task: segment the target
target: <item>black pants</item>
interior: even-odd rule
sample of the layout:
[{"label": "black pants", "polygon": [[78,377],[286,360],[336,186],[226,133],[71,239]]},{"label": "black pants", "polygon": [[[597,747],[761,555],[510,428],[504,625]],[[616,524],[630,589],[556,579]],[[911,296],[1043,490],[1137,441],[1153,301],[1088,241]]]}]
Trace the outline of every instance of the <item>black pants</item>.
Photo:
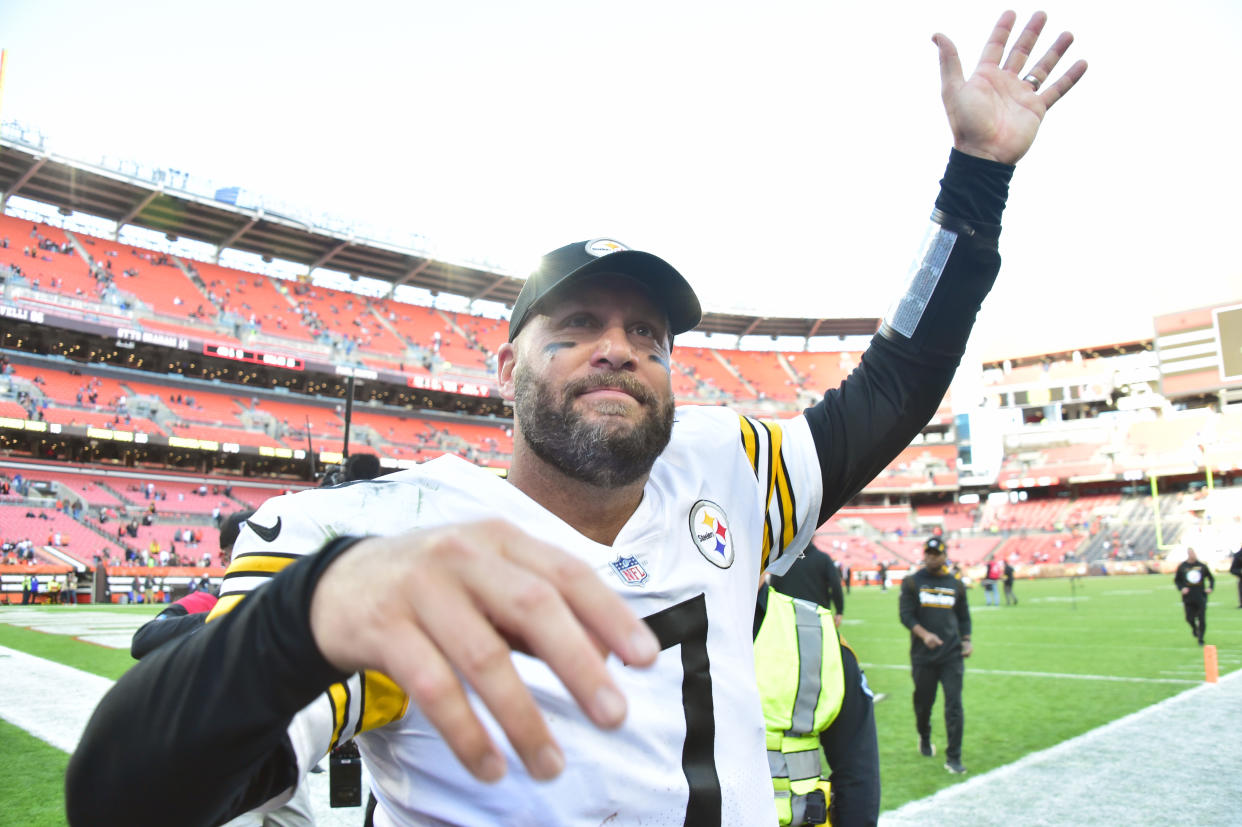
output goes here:
[{"label": "black pants", "polygon": [[938,684],[944,687],[944,714],[947,740],[946,758],[960,761],[964,722],[964,712],[962,702],[964,664],[960,656],[940,663],[912,665],[912,675],[915,687],[913,698],[917,732],[923,738],[931,738],[931,715],[937,694]]},{"label": "black pants", "polygon": [[1242,576],[1238,576],[1238,581],[1239,608],[1242,608]]},{"label": "black pants", "polygon": [[1015,605],[1019,602],[1013,592],[1013,582],[1004,582],[1004,596],[1006,605]]},{"label": "black pants", "polygon": [[1184,599],[1185,618],[1192,628],[1192,634],[1202,643],[1206,625],[1206,600],[1200,600]]}]

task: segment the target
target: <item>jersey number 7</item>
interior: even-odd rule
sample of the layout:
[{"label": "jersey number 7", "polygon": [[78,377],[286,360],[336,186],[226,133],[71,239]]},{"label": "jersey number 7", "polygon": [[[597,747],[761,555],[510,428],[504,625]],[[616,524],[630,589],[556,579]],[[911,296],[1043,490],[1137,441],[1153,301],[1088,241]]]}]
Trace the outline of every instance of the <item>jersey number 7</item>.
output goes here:
[{"label": "jersey number 7", "polygon": [[685,822],[686,827],[720,827],[722,802],[720,784],[714,761],[714,714],[710,664],[707,648],[708,619],[704,594],[699,595],[649,616],[643,619],[656,635],[662,651],[680,645],[683,671],[682,702],[686,726],[686,735],[683,747],[682,766],[689,788]]}]

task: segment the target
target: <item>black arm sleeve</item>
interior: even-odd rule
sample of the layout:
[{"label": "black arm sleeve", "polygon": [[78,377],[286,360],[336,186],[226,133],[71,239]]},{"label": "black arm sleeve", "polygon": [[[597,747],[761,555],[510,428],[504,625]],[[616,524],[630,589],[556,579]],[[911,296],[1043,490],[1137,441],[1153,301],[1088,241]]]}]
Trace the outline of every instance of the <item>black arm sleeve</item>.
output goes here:
[{"label": "black arm sleeve", "polygon": [[881,793],[877,732],[872,698],[854,653],[847,646],[841,646],[845,682],[845,695],[841,709],[835,720],[819,737],[831,771],[832,799],[830,822],[841,827],[877,824]]},{"label": "black arm sleeve", "polygon": [[936,204],[937,222],[959,233],[937,285],[910,338],[882,325],[855,371],[836,389],[828,391],[821,402],[806,410],[823,475],[822,522],[854,496],[898,454],[928,422],[942,400],[960,360],[977,313],[998,272],[1001,263],[997,248],[1001,216],[1013,167],[968,156],[953,149]]},{"label": "black arm sleeve", "polygon": [[919,605],[917,593],[918,589],[914,571],[903,579],[900,586],[899,607],[899,617],[901,622],[906,628],[913,630],[914,626],[919,624],[918,611]]},{"label": "black arm sleeve", "polygon": [[140,660],[170,640],[192,633],[202,628],[206,620],[207,612],[187,614],[184,607],[175,604],[145,624],[136,631],[131,642],[131,656],[136,660]]},{"label": "black arm sleeve", "polygon": [[[70,825],[98,824],[101,814],[122,814],[130,825],[165,825],[172,812],[183,825],[215,825],[266,802],[297,782],[296,758],[286,731],[293,716],[334,683],[346,677],[326,662],[316,646],[308,623],[311,600],[318,578],[331,562],[358,539],[342,537],[289,566],[230,612],[178,644],[157,649],[127,672],[99,703],[69,763],[66,775],[66,811]],[[142,794],[135,794],[134,779],[142,779]]]}]

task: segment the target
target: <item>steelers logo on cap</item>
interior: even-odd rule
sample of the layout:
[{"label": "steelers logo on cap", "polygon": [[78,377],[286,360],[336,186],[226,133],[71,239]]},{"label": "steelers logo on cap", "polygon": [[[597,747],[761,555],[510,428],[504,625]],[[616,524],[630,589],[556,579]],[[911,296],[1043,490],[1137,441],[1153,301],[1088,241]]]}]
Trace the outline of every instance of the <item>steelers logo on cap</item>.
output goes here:
[{"label": "steelers logo on cap", "polygon": [[586,252],[595,257],[602,257],[615,252],[630,250],[630,248],[616,240],[604,238],[588,241],[585,247]]}]

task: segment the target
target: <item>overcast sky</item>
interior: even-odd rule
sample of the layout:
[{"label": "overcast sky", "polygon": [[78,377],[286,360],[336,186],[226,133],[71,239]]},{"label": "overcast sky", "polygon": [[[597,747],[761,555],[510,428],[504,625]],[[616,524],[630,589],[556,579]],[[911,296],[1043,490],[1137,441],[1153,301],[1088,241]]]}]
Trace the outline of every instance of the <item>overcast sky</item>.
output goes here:
[{"label": "overcast sky", "polygon": [[[660,254],[684,272],[710,309],[801,316],[882,316],[899,288],[926,224],[951,141],[941,105],[934,32],[943,31],[958,44],[968,74],[1002,5],[976,2],[615,2],[237,2],[194,3],[64,0],[2,0],[0,42],[9,55],[1,117],[41,128],[55,150],[91,161],[105,154],[165,165],[361,220],[409,228],[452,250],[476,251],[523,273],[546,249],[603,235]],[[1046,2],[1050,20],[1037,54],[1064,28],[1078,36],[1066,62],[1086,57],[1091,67],[1081,84],[1050,112],[1034,148],[1015,173],[1001,246],[1005,264],[975,335],[980,356],[1008,356],[1151,337],[1153,314],[1222,302],[1242,302],[1242,270],[1235,243],[1242,221],[1242,108],[1236,54],[1242,39],[1242,2],[1114,3]],[[1015,7],[1023,24],[1035,7]]]}]

